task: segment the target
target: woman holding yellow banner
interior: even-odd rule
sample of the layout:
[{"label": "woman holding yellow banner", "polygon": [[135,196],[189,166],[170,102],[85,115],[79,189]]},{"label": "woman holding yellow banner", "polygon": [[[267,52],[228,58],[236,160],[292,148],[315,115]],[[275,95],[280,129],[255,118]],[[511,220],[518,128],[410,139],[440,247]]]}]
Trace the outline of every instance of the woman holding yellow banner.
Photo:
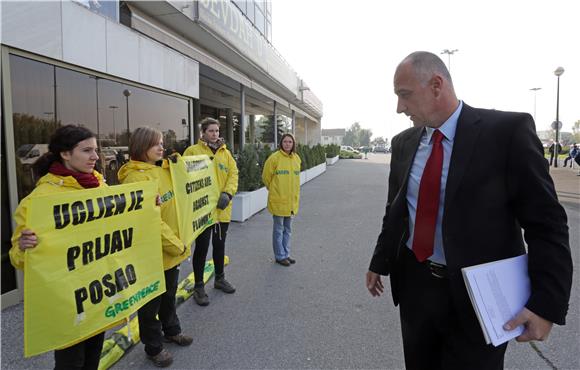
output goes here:
[{"label": "woman holding yellow banner", "polygon": [[213,161],[219,188],[221,193],[217,205],[216,225],[209,227],[200,234],[195,241],[195,248],[192,261],[195,279],[193,298],[198,305],[206,306],[210,303],[204,288],[203,274],[205,262],[211,237],[213,249],[213,259],[215,267],[215,277],[214,288],[219,289],[226,293],[231,294],[235,292],[235,288],[225,279],[224,268],[225,244],[228,227],[231,220],[232,204],[231,200],[237,191],[238,185],[238,169],[235,161],[231,153],[226,147],[224,139],[219,137],[220,124],[218,120],[211,118],[205,118],[200,122],[202,134],[198,144],[191,146],[185,150],[184,156],[195,155],[207,155]]},{"label": "woman holding yellow banner", "polygon": [[268,209],[273,216],[273,247],[276,263],[287,267],[296,262],[290,255],[290,246],[292,218],[297,214],[299,206],[300,188],[300,177],[301,159],[295,151],[295,138],[290,134],[284,134],[280,141],[279,150],[270,155],[264,165],[262,176],[262,180],[268,190]]},{"label": "woman holding yellow banner", "polygon": [[[27,205],[32,198],[49,194],[93,188],[106,185],[101,174],[94,170],[95,164],[99,158],[97,154],[97,142],[94,134],[89,130],[83,127],[71,125],[66,125],[57,129],[51,138],[49,145],[49,151],[37,160],[34,165],[35,172],[42,177],[38,181],[34,190],[20,202],[14,216],[16,227],[12,237],[12,246],[9,253],[11,262],[16,268],[23,269],[25,250],[37,247],[38,240],[33,230],[26,229]],[[104,340],[104,331],[72,346],[54,351],[55,369],[97,369]]]},{"label": "woman holding yellow banner", "polygon": [[158,367],[168,367],[173,361],[173,357],[163,346],[163,342],[174,343],[181,346],[189,346],[194,339],[181,333],[181,327],[176,311],[175,297],[178,284],[180,263],[190,255],[190,248],[182,243],[179,236],[175,202],[172,181],[167,160],[163,160],[164,149],[162,133],[154,129],[146,127],[140,127],[133,132],[130,139],[129,149],[130,161],[122,166],[118,173],[118,177],[122,184],[141,181],[158,181],[161,206],[161,216],[162,222],[161,229],[163,264],[165,272],[166,292],[145,304],[138,312],[140,337],[145,346],[145,351],[149,359]]}]

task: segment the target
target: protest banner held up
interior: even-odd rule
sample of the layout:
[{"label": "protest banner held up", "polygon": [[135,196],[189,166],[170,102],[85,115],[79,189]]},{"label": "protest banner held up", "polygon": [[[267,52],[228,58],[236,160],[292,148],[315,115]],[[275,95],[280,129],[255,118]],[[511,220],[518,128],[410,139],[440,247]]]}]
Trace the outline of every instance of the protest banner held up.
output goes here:
[{"label": "protest banner held up", "polygon": [[182,241],[187,245],[191,245],[200,233],[215,222],[215,212],[218,198],[220,194],[214,168],[213,162],[206,155],[190,156],[181,157],[174,163],[170,161],[170,168],[178,213],[179,233]]},{"label": "protest banner held up", "polygon": [[52,194],[31,199],[28,211],[26,227],[34,231],[38,237],[39,244],[25,253],[24,320],[24,350],[27,357],[51,350],[69,346],[93,335],[129,316],[147,302],[165,291],[160,232],[160,208],[156,206],[157,182],[141,182],[131,184]]}]

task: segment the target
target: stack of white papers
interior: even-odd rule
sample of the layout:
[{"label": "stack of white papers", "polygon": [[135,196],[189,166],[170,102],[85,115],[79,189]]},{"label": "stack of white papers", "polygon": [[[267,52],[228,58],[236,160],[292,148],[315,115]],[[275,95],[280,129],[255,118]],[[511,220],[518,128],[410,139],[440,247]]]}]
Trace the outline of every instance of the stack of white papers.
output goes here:
[{"label": "stack of white papers", "polygon": [[491,343],[496,347],[523,333],[524,329],[523,324],[510,331],[503,330],[503,325],[516,316],[524,307],[530,297],[530,282],[527,269],[528,263],[527,254],[520,256],[464,268],[462,270],[465,283],[473,306],[481,326],[487,344]]}]

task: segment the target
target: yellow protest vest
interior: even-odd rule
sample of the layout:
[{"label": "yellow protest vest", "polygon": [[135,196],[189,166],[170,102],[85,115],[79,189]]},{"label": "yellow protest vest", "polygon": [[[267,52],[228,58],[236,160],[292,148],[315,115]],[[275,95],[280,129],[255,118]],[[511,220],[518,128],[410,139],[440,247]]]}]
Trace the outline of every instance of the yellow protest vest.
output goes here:
[{"label": "yellow protest vest", "polygon": [[281,150],[272,153],[265,163],[262,174],[262,180],[268,190],[268,209],[271,214],[277,216],[284,216],[286,217],[298,214],[300,193],[300,172],[301,160],[297,153],[288,154]]},{"label": "yellow protest vest", "polygon": [[[198,144],[188,147],[183,154],[184,156],[201,155],[206,155],[212,158],[214,165],[219,186],[220,192],[225,192],[229,194],[233,197],[236,193],[238,188],[238,169],[235,160],[224,143],[214,154],[205,141],[199,140]],[[231,221],[232,203],[231,201],[228,206],[223,210],[217,210],[216,213],[217,221],[227,223]]]},{"label": "yellow protest vest", "polygon": [[166,163],[161,167],[141,161],[130,160],[121,167],[118,172],[119,181],[124,184],[141,181],[158,181],[159,194],[162,202],[161,207],[161,236],[163,252],[163,261],[164,269],[168,270],[179,264],[191,254],[190,246],[185,246],[179,237],[179,232],[176,214],[177,211],[175,203],[172,180]]}]

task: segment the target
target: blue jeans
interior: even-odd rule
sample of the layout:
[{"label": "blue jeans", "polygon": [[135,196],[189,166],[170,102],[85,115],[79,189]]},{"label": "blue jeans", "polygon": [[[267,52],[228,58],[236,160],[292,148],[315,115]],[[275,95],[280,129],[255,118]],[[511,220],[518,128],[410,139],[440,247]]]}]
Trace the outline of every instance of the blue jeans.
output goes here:
[{"label": "blue jeans", "polygon": [[290,245],[292,217],[277,216],[273,216],[273,247],[275,259],[279,261],[286,259],[290,256]]}]

